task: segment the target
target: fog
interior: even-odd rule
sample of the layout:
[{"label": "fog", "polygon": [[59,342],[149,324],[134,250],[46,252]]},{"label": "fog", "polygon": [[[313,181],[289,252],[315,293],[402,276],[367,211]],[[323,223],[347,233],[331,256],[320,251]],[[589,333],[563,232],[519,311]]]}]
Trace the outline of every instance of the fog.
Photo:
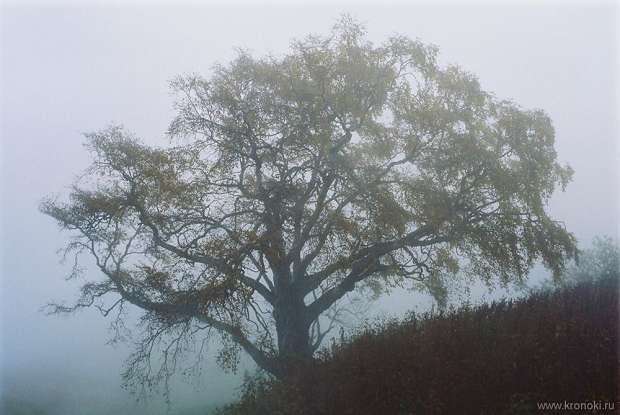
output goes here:
[{"label": "fog", "polygon": [[[40,307],[52,300],[71,302],[77,294],[79,282],[65,281],[70,265],[60,263],[56,252],[66,241],[67,235],[60,233],[56,224],[37,210],[44,196],[66,193],[75,176],[90,164],[81,134],[118,122],[149,143],[160,143],[174,112],[167,82],[179,74],[195,72],[208,75],[216,62],[226,63],[235,56],[235,48],[242,47],[257,55],[285,53],[291,40],[312,33],[327,33],[340,13],[347,12],[367,25],[369,38],[377,43],[396,32],[439,46],[443,63],[455,63],[478,76],[484,89],[529,108],[544,108],[554,121],[558,158],[576,171],[565,193],[556,193],[549,206],[552,216],[563,221],[585,247],[597,235],[618,236],[619,155],[618,151],[617,8],[608,3],[533,5],[398,5],[283,6],[255,7],[247,5],[197,7],[160,6],[56,7],[4,5],[2,11],[1,135],[2,139],[1,322],[1,390],[5,398],[33,402],[53,414],[128,413],[130,408],[155,413],[167,411],[162,398],[155,396],[147,404],[135,404],[127,392],[120,388],[122,365],[132,345],[107,346],[109,321],[92,310],[61,318],[45,316]],[[234,397],[239,375],[226,374],[210,361],[196,385],[174,381],[172,412],[222,403]],[[427,297],[398,293],[375,304],[370,314],[399,313],[412,308],[424,309],[432,303]],[[485,296],[484,290],[476,290],[475,296]],[[253,369],[247,361],[242,368]]]}]

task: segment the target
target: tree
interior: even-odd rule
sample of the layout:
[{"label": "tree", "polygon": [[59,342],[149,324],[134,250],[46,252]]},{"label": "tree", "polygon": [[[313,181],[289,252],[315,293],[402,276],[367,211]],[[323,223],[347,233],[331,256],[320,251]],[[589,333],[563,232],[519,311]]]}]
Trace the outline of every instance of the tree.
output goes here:
[{"label": "tree", "polygon": [[595,237],[592,243],[592,247],[581,252],[579,256],[579,261],[568,268],[563,279],[560,282],[564,285],[572,285],[589,282],[612,281],[617,281],[620,276],[620,248],[617,242],[609,236]]},{"label": "tree", "polygon": [[441,67],[437,62],[437,48],[398,35],[377,46],[366,40],[363,27],[344,16],[327,37],[313,36],[293,43],[287,56],[256,58],[243,51],[228,66],[218,66],[209,80],[195,75],[179,77],[170,84],[176,95],[176,115],[167,132],[176,142],[156,149],[142,143],[119,126],[86,135],[95,160],[83,179],[74,186],[67,201],[45,200],[40,208],[73,234],[66,252],[90,254],[105,279],[84,284],[79,300],[72,306],[57,305],[53,310],[63,312],[96,305],[106,315],[130,303],[144,310],[145,336],[129,365],[127,376],[145,382],[152,347],[168,335],[163,347],[163,374],[174,369],[178,352],[211,330],[221,334],[229,346],[222,354],[224,366],[235,362],[235,352],[242,348],[261,368],[282,379],[300,362],[310,361],[330,327],[322,317],[350,292],[357,289],[379,292],[397,286],[427,290],[441,298],[445,281],[460,270],[486,280],[497,277],[502,283],[523,279],[534,262],[540,260],[557,275],[576,253],[575,238],[545,212],[546,202],[557,186],[564,188],[573,172],[557,163],[551,119],[541,110],[528,111],[483,91],[475,77],[455,66]]}]

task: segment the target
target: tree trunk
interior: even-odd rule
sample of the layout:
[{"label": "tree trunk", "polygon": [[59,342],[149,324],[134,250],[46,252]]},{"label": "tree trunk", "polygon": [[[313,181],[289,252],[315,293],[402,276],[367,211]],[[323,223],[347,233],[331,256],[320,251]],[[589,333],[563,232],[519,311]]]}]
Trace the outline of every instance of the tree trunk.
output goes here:
[{"label": "tree trunk", "polygon": [[309,329],[309,325],[306,308],[303,299],[298,295],[291,293],[282,295],[277,301],[274,307],[274,315],[276,326],[278,341],[278,359],[280,362],[281,374],[277,375],[279,378],[284,379],[295,375],[296,372],[313,361],[313,351],[310,342]]}]

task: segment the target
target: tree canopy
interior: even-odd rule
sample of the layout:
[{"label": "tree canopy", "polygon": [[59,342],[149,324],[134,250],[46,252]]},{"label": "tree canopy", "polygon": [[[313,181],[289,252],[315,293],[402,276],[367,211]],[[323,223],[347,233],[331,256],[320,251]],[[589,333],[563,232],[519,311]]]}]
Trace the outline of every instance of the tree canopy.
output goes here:
[{"label": "tree canopy", "polygon": [[327,36],[312,36],[293,42],[287,55],[257,57],[243,51],[228,65],[217,66],[208,78],[197,75],[182,76],[172,81],[177,115],[169,126],[170,145],[148,147],[118,125],[86,135],[95,161],[65,200],[44,200],[41,210],[54,218],[73,235],[66,252],[91,255],[104,278],[86,283],[76,305],[55,307],[58,312],[96,305],[106,315],[130,303],[144,310],[145,335],[128,367],[128,378],[144,383],[152,346],[166,337],[161,375],[173,370],[177,352],[215,330],[229,343],[220,361],[225,365],[235,361],[233,352],[243,348],[262,368],[282,378],[295,358],[310,359],[330,327],[320,318],[350,291],[366,288],[376,291],[396,286],[428,290],[440,298],[447,277],[465,271],[484,280],[520,281],[538,259],[558,276],[576,251],[575,239],[561,223],[549,217],[545,205],[556,188],[564,188],[571,178],[571,168],[558,164],[551,120],[542,110],[527,110],[482,90],[476,77],[456,66],[439,65],[436,47],[398,35],[377,46],[366,39],[364,28],[345,16]]}]

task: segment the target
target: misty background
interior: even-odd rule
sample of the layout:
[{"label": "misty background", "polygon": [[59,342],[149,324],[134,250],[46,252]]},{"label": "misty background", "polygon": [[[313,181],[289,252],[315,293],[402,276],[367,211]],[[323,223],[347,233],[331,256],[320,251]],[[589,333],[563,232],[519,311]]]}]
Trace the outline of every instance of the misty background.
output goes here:
[{"label": "misty background", "polygon": [[[38,212],[38,204],[44,196],[66,194],[70,183],[91,163],[82,134],[119,122],[147,143],[162,144],[167,140],[164,133],[174,113],[167,83],[177,75],[195,72],[208,76],[214,64],[230,62],[239,47],[258,55],[285,53],[291,40],[313,33],[326,34],[341,13],[346,12],[367,25],[369,39],[379,43],[396,32],[440,47],[440,62],[457,64],[478,76],[484,89],[528,108],[542,108],[552,117],[556,131],[556,148],[561,162],[570,164],[576,174],[565,192],[554,195],[549,207],[552,217],[563,221],[583,247],[588,247],[595,235],[619,236],[619,197],[617,5],[598,2],[564,5],[556,2],[539,5],[405,5],[273,6],[160,6],[56,7],[3,5],[1,11],[1,194],[0,391],[2,398],[42,407],[54,414],[108,413],[166,413],[161,396],[140,404],[120,387],[122,364],[131,351],[131,344],[108,345],[110,320],[91,309],[63,318],[45,316],[40,307],[53,300],[70,302],[75,299],[80,281],[65,281],[71,264],[60,264],[56,251],[68,240],[52,220]],[[175,381],[172,392],[173,412],[221,404],[233,398],[241,376],[224,373],[209,359],[201,376],[192,384]],[[377,301],[369,316],[396,315],[411,309],[425,310],[432,304],[428,296],[398,293]],[[479,289],[474,292],[474,300],[500,295]],[[241,371],[254,367],[246,360]]]}]

